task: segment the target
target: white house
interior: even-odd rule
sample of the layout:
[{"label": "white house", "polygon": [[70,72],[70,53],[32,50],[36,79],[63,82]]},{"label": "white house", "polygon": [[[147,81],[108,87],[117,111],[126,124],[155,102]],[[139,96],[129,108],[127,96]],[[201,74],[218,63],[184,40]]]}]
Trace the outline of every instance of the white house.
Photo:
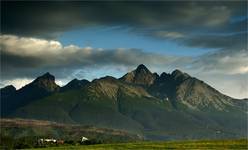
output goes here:
[{"label": "white house", "polygon": [[47,143],[56,143],[58,141],[55,139],[39,139],[38,142],[42,144],[42,143],[46,142]]},{"label": "white house", "polygon": [[85,137],[82,137],[81,140],[81,142],[88,141],[89,139]]},{"label": "white house", "polygon": [[56,143],[56,139],[44,139],[45,142],[51,142]]}]

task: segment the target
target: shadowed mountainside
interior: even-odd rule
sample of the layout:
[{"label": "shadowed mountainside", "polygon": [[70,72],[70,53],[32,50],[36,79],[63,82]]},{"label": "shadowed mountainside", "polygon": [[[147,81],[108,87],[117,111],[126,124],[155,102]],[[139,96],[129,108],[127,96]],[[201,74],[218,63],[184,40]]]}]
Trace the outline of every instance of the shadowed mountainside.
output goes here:
[{"label": "shadowed mountainside", "polygon": [[[173,71],[171,74],[167,73],[163,73],[159,75],[150,71],[143,65],[139,65],[136,69],[128,73],[119,79],[108,76],[91,81],[74,79],[65,86],[61,88],[55,84],[53,76],[48,73],[38,78],[21,89],[16,91],[12,87],[1,89],[1,104],[3,117],[16,117],[36,119],[47,120],[65,123],[77,123],[85,125],[93,125],[97,127],[104,127],[125,130],[137,134],[141,134],[150,139],[171,139],[194,138],[235,138],[246,137],[247,127],[247,100],[237,100],[222,94],[202,81],[178,70]],[[10,95],[7,91],[13,92]],[[16,93],[25,93],[19,95]],[[14,107],[9,107],[15,104]]]}]

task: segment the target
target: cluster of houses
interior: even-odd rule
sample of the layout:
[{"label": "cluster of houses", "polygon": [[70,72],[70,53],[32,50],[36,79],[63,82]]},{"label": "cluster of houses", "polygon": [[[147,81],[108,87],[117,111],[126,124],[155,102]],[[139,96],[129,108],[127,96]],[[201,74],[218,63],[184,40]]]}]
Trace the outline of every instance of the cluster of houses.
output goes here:
[{"label": "cluster of houses", "polygon": [[59,140],[51,138],[52,139],[48,138],[46,138],[44,139],[42,138],[38,140],[38,143],[41,144],[47,144],[51,143],[58,144],[64,144],[64,140]]},{"label": "cluster of houses", "polygon": [[[64,144],[64,140],[60,139],[48,138],[43,138],[45,139],[42,138],[40,139],[38,139],[38,143],[41,144]],[[82,137],[81,140],[81,142],[84,142],[90,140],[88,138],[84,137]]]}]

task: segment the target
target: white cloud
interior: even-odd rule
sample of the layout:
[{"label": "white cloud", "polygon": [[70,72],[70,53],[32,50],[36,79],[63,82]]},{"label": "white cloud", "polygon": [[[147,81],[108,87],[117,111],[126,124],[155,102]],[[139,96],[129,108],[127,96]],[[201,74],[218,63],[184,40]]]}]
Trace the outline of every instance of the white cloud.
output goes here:
[{"label": "white cloud", "polygon": [[199,68],[198,69],[197,71],[200,72],[208,74],[234,74],[232,75],[239,74],[244,74],[248,73],[248,51],[246,50],[241,50],[231,51],[225,50],[227,51],[222,51],[209,54],[205,55],[203,55],[196,60],[191,67],[193,69]]},{"label": "white cloud", "polygon": [[[13,85],[17,90],[32,82],[34,79],[24,78],[14,78],[16,79],[9,80],[5,80],[2,82],[1,83],[2,87],[1,86],[0,88],[3,88],[5,86],[9,85]],[[55,83],[60,86],[64,86],[68,81],[68,80],[61,79],[63,80],[55,80]]]},{"label": "white cloud", "polygon": [[62,86],[66,85],[68,81],[63,79],[61,80],[55,80],[55,83],[58,85],[62,87]]},{"label": "white cloud", "polygon": [[16,55],[25,56],[37,56],[43,55],[47,53],[52,53],[57,54],[62,48],[62,46],[60,42],[52,40],[50,41],[42,39],[33,38],[29,38],[19,37],[11,35],[1,35],[0,38],[0,44],[2,48],[3,51],[8,51],[8,52]]},{"label": "white cloud", "polygon": [[1,83],[6,86],[7,85],[12,85],[17,89],[19,89],[27,84],[28,84],[33,81],[33,79],[23,78],[18,78],[10,80],[5,80]]}]

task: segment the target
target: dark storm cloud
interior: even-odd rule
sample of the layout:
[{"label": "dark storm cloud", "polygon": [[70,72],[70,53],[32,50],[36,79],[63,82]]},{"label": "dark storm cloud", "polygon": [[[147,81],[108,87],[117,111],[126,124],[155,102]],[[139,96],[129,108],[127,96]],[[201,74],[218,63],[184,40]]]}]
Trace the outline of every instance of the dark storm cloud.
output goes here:
[{"label": "dark storm cloud", "polygon": [[[172,2],[168,1],[160,2],[1,2],[2,6],[1,12],[2,16],[2,33],[7,34],[22,35],[35,37],[39,36],[44,37],[55,37],[60,33],[74,28],[85,27],[96,25],[124,25],[132,27],[137,31],[146,33],[160,30],[166,30],[176,32],[186,31],[187,32],[204,31],[227,32],[232,28],[233,31],[241,29],[240,25],[229,22],[231,18],[235,18],[237,16],[246,16],[246,2],[242,1],[234,2],[235,1],[219,2],[199,2],[189,1],[185,2],[179,1]],[[241,24],[243,26],[245,22]]]},{"label": "dark storm cloud", "polygon": [[183,43],[184,43],[187,45],[195,47],[212,48],[218,48],[228,50],[243,50],[247,48],[247,33],[233,33],[235,34],[225,35],[203,35],[193,36],[188,38],[182,39]]},{"label": "dark storm cloud", "polygon": [[2,70],[8,71],[13,69],[14,71],[17,67],[34,68],[40,65],[41,60],[39,58],[35,58],[30,56],[21,56],[15,55],[2,51],[1,52],[0,56],[1,58],[1,64]]}]

